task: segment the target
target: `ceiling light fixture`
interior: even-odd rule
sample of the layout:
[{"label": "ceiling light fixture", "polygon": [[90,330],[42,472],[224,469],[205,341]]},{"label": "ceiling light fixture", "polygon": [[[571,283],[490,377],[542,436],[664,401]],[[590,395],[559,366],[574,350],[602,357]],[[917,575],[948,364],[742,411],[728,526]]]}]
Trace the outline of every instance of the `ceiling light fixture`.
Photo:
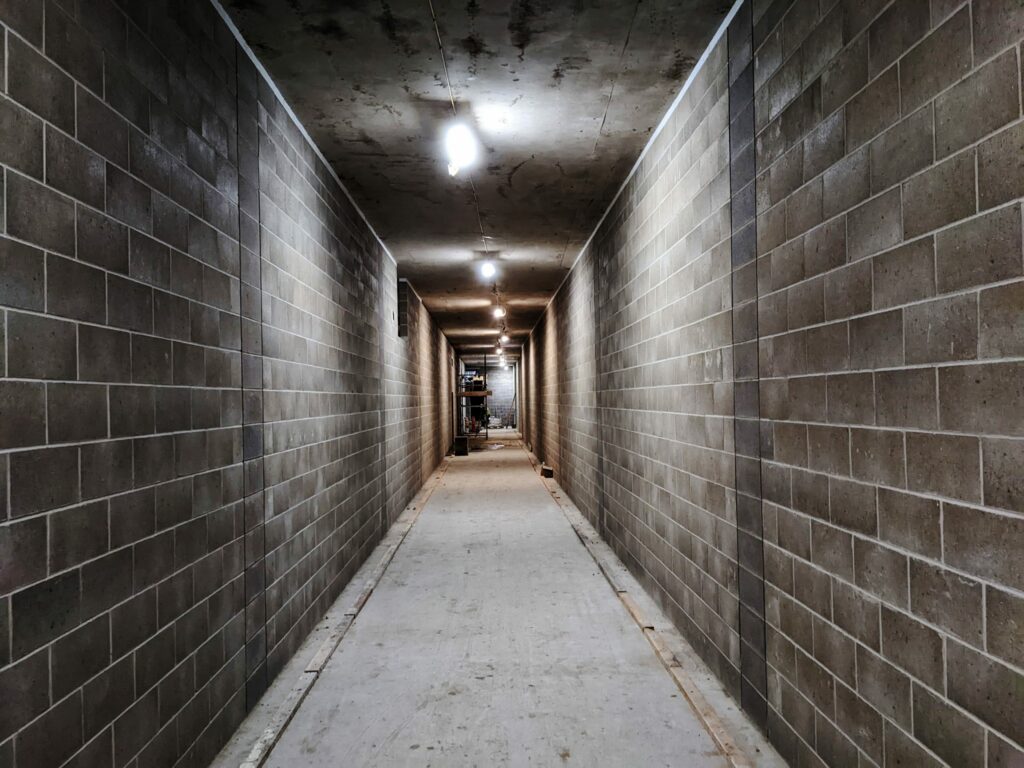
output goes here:
[{"label": "ceiling light fixture", "polygon": [[481,264],[480,269],[481,273],[484,278],[490,278],[494,276],[496,272],[496,268],[494,264],[490,261],[486,261]]},{"label": "ceiling light fixture", "polygon": [[503,318],[506,314],[506,310],[500,306],[496,306],[493,311],[493,316],[496,318]]},{"label": "ceiling light fixture", "polygon": [[500,337],[500,341],[503,343],[507,343],[509,340],[509,336],[506,334],[502,334]]},{"label": "ceiling light fixture", "polygon": [[445,138],[445,147],[449,162],[448,169],[450,175],[455,176],[461,170],[472,166],[476,161],[478,150],[476,138],[465,124],[455,123],[448,128]]}]

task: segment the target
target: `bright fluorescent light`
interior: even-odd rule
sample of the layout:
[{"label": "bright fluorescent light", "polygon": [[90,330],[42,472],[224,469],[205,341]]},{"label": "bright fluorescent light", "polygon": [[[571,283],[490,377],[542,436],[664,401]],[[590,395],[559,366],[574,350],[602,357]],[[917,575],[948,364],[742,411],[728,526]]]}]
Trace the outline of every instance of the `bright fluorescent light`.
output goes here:
[{"label": "bright fluorescent light", "polygon": [[491,261],[486,261],[481,264],[480,269],[481,273],[484,278],[490,278],[494,276],[496,272],[495,266]]},{"label": "bright fluorescent light", "polygon": [[499,306],[494,308],[493,313],[494,318],[503,318],[506,314],[506,310],[502,307]]},{"label": "bright fluorescent light", "polygon": [[499,340],[503,343],[507,343],[509,340],[509,336],[506,334],[502,334]]},{"label": "bright fluorescent light", "polygon": [[449,127],[445,137],[445,147],[449,162],[448,167],[450,175],[455,176],[460,170],[472,166],[476,160],[478,151],[476,139],[467,126],[459,122]]}]

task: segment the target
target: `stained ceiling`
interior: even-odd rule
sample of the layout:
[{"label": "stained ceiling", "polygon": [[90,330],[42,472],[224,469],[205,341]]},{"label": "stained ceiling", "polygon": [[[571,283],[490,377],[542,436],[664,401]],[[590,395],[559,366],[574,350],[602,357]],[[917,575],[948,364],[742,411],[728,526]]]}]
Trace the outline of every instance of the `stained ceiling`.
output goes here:
[{"label": "stained ceiling", "polygon": [[[496,297],[507,309],[506,325],[513,344],[523,342],[729,8],[724,2],[712,0],[571,0],[563,2],[532,0],[223,0],[225,7],[398,262],[401,276],[408,278],[453,344],[466,351],[494,345],[498,324],[491,312]],[[453,119],[453,98],[458,119],[470,126],[482,144],[482,156],[473,170],[449,177],[442,136]],[[486,259],[498,266],[497,277],[485,281],[477,267]]]}]

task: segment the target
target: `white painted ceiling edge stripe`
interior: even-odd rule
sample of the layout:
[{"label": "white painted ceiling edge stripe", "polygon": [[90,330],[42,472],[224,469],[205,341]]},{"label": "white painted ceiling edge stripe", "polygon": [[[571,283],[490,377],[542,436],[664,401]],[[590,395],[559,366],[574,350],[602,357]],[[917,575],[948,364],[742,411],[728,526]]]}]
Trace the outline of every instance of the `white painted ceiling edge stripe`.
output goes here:
[{"label": "white painted ceiling edge stripe", "polygon": [[668,108],[629,172],[585,243],[581,248],[569,269],[545,306],[543,311],[530,332],[527,341],[544,317],[552,302],[590,245],[600,228],[633,177],[660,134],[667,124],[691,86],[694,80],[706,63],[712,51],[727,31],[728,26],[745,0],[736,0],[707,46],[682,87]]},{"label": "white painted ceiling edge stripe", "polygon": [[380,237],[331,164],[325,157],[318,145],[312,138],[282,93],[274,80],[245,40],[240,31],[221,4],[220,0],[209,0],[242,49],[266,81],[316,155],[321,161],[361,218],[386,255],[397,265],[397,261]]}]

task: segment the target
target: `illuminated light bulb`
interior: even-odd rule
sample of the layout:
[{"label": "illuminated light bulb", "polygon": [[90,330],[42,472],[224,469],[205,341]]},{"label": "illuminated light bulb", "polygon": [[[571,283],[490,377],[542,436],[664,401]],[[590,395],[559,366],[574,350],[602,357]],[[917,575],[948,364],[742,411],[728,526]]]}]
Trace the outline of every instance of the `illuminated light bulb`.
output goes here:
[{"label": "illuminated light bulb", "polygon": [[482,264],[480,269],[481,273],[484,278],[490,278],[494,276],[496,272],[496,269],[493,263],[489,261],[482,262]]},{"label": "illuminated light bulb", "polygon": [[476,139],[467,126],[459,122],[449,127],[445,137],[445,149],[449,160],[448,169],[451,176],[457,175],[460,170],[470,167],[476,160],[478,152]]},{"label": "illuminated light bulb", "polygon": [[502,334],[499,340],[503,343],[507,343],[509,340],[509,336],[506,334]]},{"label": "illuminated light bulb", "polygon": [[494,308],[493,313],[494,318],[503,318],[506,314],[506,310],[502,307],[499,306]]}]

